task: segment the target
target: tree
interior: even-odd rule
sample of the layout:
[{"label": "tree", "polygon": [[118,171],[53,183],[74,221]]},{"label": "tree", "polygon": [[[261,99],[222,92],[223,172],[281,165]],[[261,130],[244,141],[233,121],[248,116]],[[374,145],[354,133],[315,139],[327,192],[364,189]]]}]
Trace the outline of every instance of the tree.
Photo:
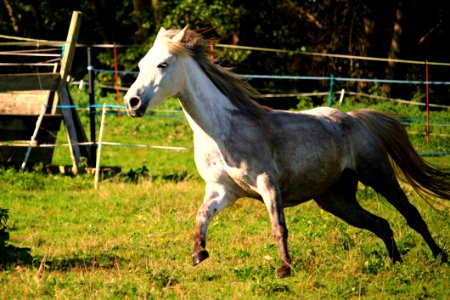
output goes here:
[{"label": "tree", "polygon": [[[82,10],[83,18],[79,41],[85,44],[110,43],[144,45],[119,51],[119,63],[122,68],[134,69],[161,26],[169,28],[182,28],[188,23],[192,28],[202,30],[207,37],[217,38],[221,43],[274,48],[311,52],[345,54],[352,55],[445,61],[449,61],[450,25],[450,2],[442,0],[387,1],[337,0],[318,1],[312,0],[260,0],[255,10],[255,2],[251,0],[178,0],[169,1],[159,0],[82,0],[74,1],[44,0],[4,0],[0,6],[0,30],[5,33],[54,40],[65,40],[68,28],[61,24],[68,24],[72,10]],[[236,67],[236,71],[246,73],[281,74],[327,76],[331,74],[353,77],[399,78],[423,79],[423,70],[417,66],[343,59],[335,59],[302,55],[223,49],[219,49],[224,57],[223,64]],[[301,91],[322,90],[328,87],[328,81],[318,82],[294,82],[254,81],[259,88],[269,91]],[[398,96],[409,98],[421,88],[395,85],[384,90]],[[96,64],[111,68],[113,63],[111,50],[98,51]],[[448,68],[432,68],[431,77],[447,80]],[[84,54],[75,58],[81,61],[75,75],[80,78],[85,72]],[[348,83],[344,87],[368,91],[373,85]],[[447,87],[433,88],[433,92],[448,95]]]}]

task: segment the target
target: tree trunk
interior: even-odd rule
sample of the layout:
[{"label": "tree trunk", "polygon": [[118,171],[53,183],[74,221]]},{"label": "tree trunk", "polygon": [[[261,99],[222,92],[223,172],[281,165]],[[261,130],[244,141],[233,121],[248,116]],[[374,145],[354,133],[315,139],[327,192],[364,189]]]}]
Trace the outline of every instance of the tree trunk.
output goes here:
[{"label": "tree trunk", "polygon": [[[401,46],[401,39],[403,28],[402,24],[403,18],[403,0],[396,0],[396,6],[395,15],[393,25],[392,35],[389,52],[388,53],[388,59],[398,59],[401,49],[400,44]],[[386,79],[394,79],[396,71],[397,63],[394,61],[388,61],[385,71],[385,75]],[[391,92],[391,84],[386,82],[383,86],[383,91],[385,95],[389,96]]]},{"label": "tree trunk", "polygon": [[110,16],[107,15],[108,11],[104,0],[96,0],[88,2],[90,3],[90,7],[95,16],[95,21],[100,35],[103,43],[110,43],[112,39],[111,38],[111,34],[110,36],[109,31],[110,33],[112,28],[109,28],[108,19],[109,21]]},{"label": "tree trunk", "polygon": [[9,0],[4,0],[5,5],[7,9],[10,19],[11,23],[10,23],[12,28],[14,32],[18,34],[19,32],[19,26],[17,18],[15,15],[14,10]]},{"label": "tree trunk", "polygon": [[153,12],[155,24],[156,30],[158,31],[162,21],[161,15],[159,7],[159,1],[157,0],[151,0],[151,5]]}]

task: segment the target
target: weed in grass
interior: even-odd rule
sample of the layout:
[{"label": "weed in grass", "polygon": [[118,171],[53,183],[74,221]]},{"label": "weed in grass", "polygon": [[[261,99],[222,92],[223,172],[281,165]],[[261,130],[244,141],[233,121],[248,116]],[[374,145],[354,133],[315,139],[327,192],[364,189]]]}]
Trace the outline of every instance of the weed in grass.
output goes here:
[{"label": "weed in grass", "polygon": [[149,275],[149,281],[153,284],[159,289],[161,289],[171,287],[179,283],[178,282],[178,281],[170,271],[166,269],[161,269],[163,270],[152,271]]},{"label": "weed in grass", "polygon": [[275,297],[280,294],[290,293],[290,286],[285,281],[279,280],[267,279],[261,280],[263,281],[258,280],[252,285],[251,289],[252,293],[253,293],[259,296],[270,297]]},{"label": "weed in grass", "polygon": [[260,268],[258,271],[258,267],[254,266],[239,266],[241,267],[236,267],[233,269],[233,273],[237,280],[244,280],[242,281],[251,280],[256,280],[258,275],[260,276],[261,272]]}]

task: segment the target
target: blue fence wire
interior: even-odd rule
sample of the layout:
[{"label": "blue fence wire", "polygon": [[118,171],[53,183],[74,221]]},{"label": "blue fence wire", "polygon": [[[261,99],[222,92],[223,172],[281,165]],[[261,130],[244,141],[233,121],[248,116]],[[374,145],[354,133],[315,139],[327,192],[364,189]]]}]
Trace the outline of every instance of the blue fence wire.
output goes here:
[{"label": "blue fence wire", "polygon": [[[330,77],[322,76],[305,76],[283,75],[270,75],[248,74],[241,74],[240,76],[244,78],[255,79],[295,80],[311,80],[330,81],[330,92],[329,98],[331,99],[332,87],[335,81],[346,82],[386,83],[395,84],[425,85],[423,84],[436,85],[450,85],[450,81],[435,81],[413,80],[380,79],[376,78],[363,78],[341,77],[336,77],[332,74]],[[90,65],[88,69],[98,73],[123,74],[138,75],[140,71],[119,70],[97,69]],[[63,109],[70,108],[102,108],[104,105],[97,104],[95,105],[82,106],[72,105],[60,105],[56,107]],[[406,125],[416,124],[419,122],[425,122],[426,118],[399,118]],[[419,155],[424,156],[441,156],[450,155],[450,152],[419,152]],[[107,108],[112,109],[126,109],[126,106],[114,104],[107,104]],[[183,116],[166,116],[150,114],[147,117],[170,118],[183,118]],[[449,124],[439,124],[433,123],[429,126],[450,126]],[[118,112],[111,111],[107,114],[117,114]],[[450,122],[450,120],[439,120],[439,122]],[[331,106],[330,102],[333,100],[330,100],[329,105]]]}]

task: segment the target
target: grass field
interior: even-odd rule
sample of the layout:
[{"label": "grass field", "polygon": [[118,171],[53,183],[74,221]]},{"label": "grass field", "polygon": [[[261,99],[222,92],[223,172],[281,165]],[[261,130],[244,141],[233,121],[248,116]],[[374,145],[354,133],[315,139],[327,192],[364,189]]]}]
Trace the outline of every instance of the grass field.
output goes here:
[{"label": "grass field", "polygon": [[[191,266],[191,250],[195,214],[202,200],[204,184],[196,173],[192,151],[176,151],[105,147],[101,165],[114,165],[122,167],[123,173],[113,178],[104,178],[98,191],[93,190],[93,179],[90,175],[69,176],[45,174],[41,171],[28,172],[0,169],[0,208],[9,208],[8,230],[10,237],[6,242],[8,253],[19,253],[19,258],[11,257],[0,273],[0,299],[52,298],[69,299],[162,299],[356,299],[450,299],[450,268],[432,257],[430,250],[418,234],[409,228],[399,213],[370,189],[360,186],[358,192],[361,204],[370,211],[387,219],[391,225],[404,260],[402,264],[392,265],[381,241],[371,233],[353,228],[309,202],[286,210],[294,272],[289,278],[277,279],[274,273],[280,262],[265,206],[253,200],[244,199],[214,218],[209,228],[207,247],[212,257],[196,267]],[[192,135],[184,119],[152,117],[134,120],[109,116],[106,124],[105,141],[159,145],[191,146]],[[408,188],[404,186],[411,201],[421,212],[438,244],[449,252],[450,221],[448,208],[436,212]],[[414,144],[419,151],[449,151],[450,138],[433,136],[429,144],[421,134],[412,134]],[[424,113],[417,109],[385,105],[378,108],[414,117],[422,117]],[[57,148],[54,164],[69,164],[68,149]],[[450,156],[426,158],[429,162],[450,169]],[[447,112],[431,112],[436,120],[448,118]],[[423,132],[423,125],[410,125],[409,132]],[[446,128],[436,127],[433,133],[445,133]],[[177,108],[173,101],[160,108]],[[63,131],[58,142],[64,142]],[[167,114],[158,110],[155,115]]]}]

